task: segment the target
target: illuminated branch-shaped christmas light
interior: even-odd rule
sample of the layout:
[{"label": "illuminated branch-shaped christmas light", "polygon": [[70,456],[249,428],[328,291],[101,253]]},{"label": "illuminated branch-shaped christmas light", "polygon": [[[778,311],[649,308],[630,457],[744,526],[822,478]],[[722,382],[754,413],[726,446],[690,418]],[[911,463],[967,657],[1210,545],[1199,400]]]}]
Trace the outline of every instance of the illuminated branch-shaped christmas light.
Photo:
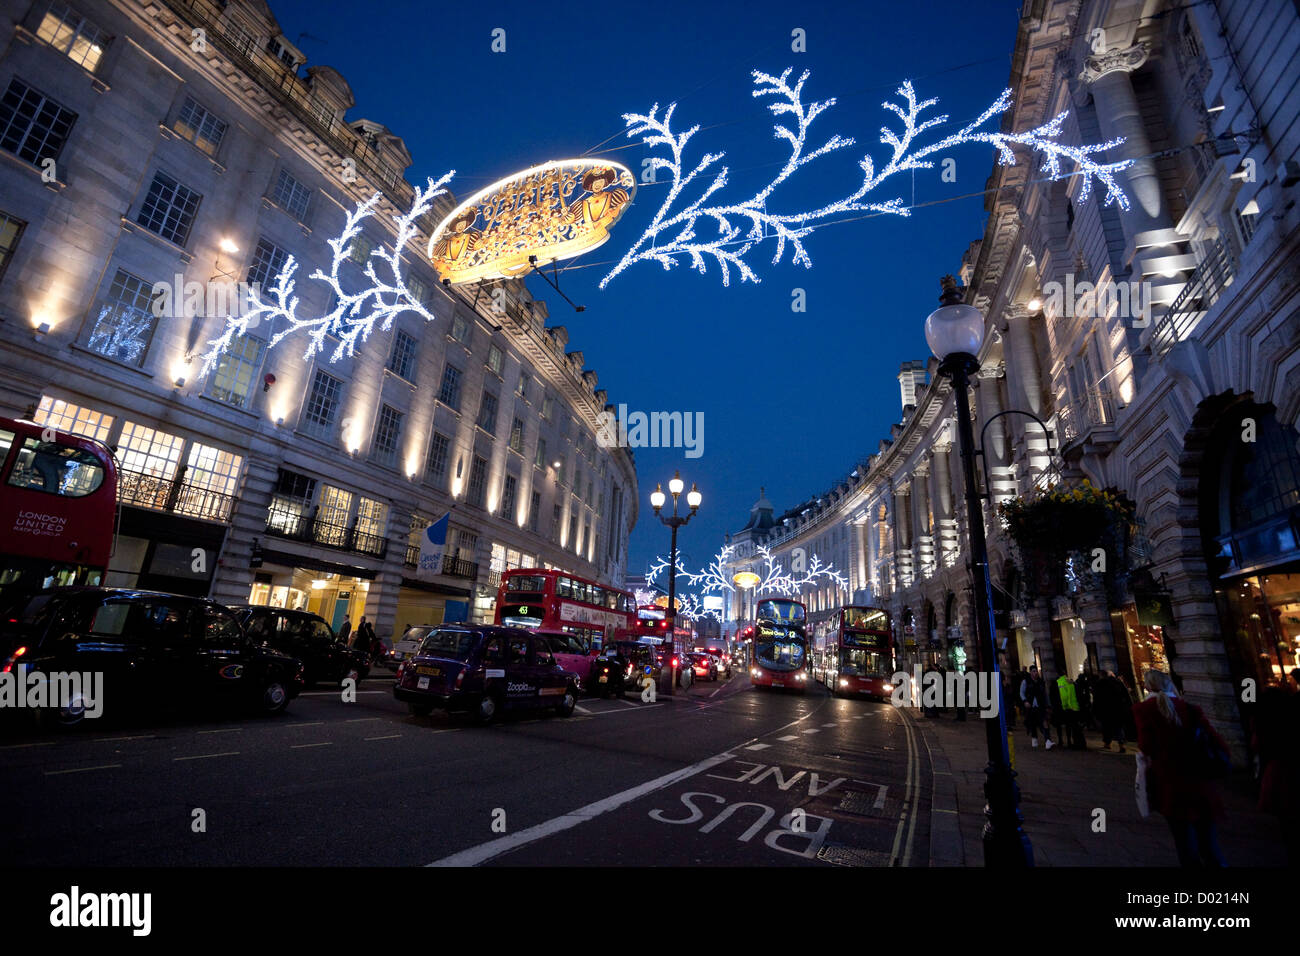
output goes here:
[{"label": "illuminated branch-shaped christmas light", "polygon": [[436,318],[410,291],[402,274],[401,254],[418,230],[417,220],[431,208],[434,199],[447,191],[443,188],[455,173],[451,170],[436,181],[429,179],[425,187],[416,190],[409,210],[393,219],[398,231],[391,251],[382,246],[373,249],[363,268],[368,284],[358,293],[345,292],[339,274],[342,264],[352,258],[353,245],[365,219],[371,217],[382,194],[376,193],[348,214],[342,234],[328,242],[332,252],[330,274],[318,269],[308,277],[327,284],[333,293],[332,308],[322,316],[299,316],[299,298],[296,293],[297,262],[290,256],[272,281],[269,298],[264,300],[259,289],[250,289],[248,305],[241,315],[228,317],[222,335],[208,342],[210,350],[205,353],[201,376],[207,376],[235,340],[265,320],[273,330],[278,320],[285,319],[285,327],[274,333],[267,344],[271,349],[285,338],[299,332],[307,332],[308,342],[304,360],[326,350],[326,336],[334,336],[339,340],[330,357],[331,363],[354,353],[359,342],[364,344],[377,324],[386,332],[399,312],[414,312],[430,322]]},{"label": "illuminated branch-shaped christmas light", "polygon": [[725,566],[734,546],[727,545],[714,558],[710,565],[698,572],[683,571],[681,575],[686,578],[688,586],[700,589],[701,594],[722,594],[726,592],[734,592],[735,588],[726,571]]},{"label": "illuminated branch-shaped christmas light", "polygon": [[[704,274],[708,257],[717,261],[725,287],[733,267],[744,281],[760,281],[744,258],[755,244],[772,237],[776,242],[772,263],[779,263],[789,243],[792,264],[812,265],[802,240],[818,225],[841,213],[861,212],[909,216],[910,210],[899,196],[879,203],[866,197],[896,173],[932,168],[934,153],[969,143],[993,144],[1003,165],[1015,164],[1014,144],[1042,152],[1042,169],[1055,179],[1071,174],[1061,163],[1068,159],[1084,178],[1079,199],[1087,199],[1094,176],[1106,186],[1106,204],[1115,202],[1127,210],[1128,200],[1113,175],[1133,162],[1098,163],[1093,157],[1124,142],[1119,138],[1095,145],[1072,146],[1058,142],[1068,111],[1031,130],[1013,134],[979,128],[1012,106],[1011,90],[1006,90],[977,119],[950,135],[927,145],[918,144],[918,136],[947,122],[948,115],[922,116],[938,99],[918,101],[910,80],[896,90],[900,101],[881,104],[901,120],[901,130],[882,127],[880,141],[892,150],[889,159],[878,171],[870,155],[858,162],[863,174],[861,184],[849,195],[814,210],[781,214],[768,210],[768,200],[778,186],[811,161],[854,144],[854,139],[835,135],[811,151],[806,146],[811,123],[837,101],[833,98],[805,105],[802,96],[807,70],[792,87],[789,68],[778,77],[753,70],[754,97],[776,96],[768,107],[776,117],[791,117],[792,125],[774,124],[774,135],[790,144],[790,156],[772,180],[748,199],[738,202],[709,202],[728,185],[728,166],[717,166],[725,153],[708,153],[687,173],[683,153],[699,125],[679,134],[671,131],[675,102],[660,116],[657,102],[647,114],[624,114],[628,138],[640,137],[648,148],[666,147],[671,157],[651,156],[646,168],[671,174],[669,191],[643,234],[599,284],[602,288],[633,263],[656,261],[668,270],[686,258],[694,269]],[[685,190],[710,172],[713,178],[694,199],[674,211]],[[712,238],[699,238],[698,229],[713,231]]]},{"label": "illuminated branch-shaped christmas light", "polygon": [[[768,548],[761,546],[756,549],[757,556],[762,560],[760,582],[752,588],[756,594],[796,595],[806,588],[832,583],[843,589],[848,587],[848,580],[834,568],[833,563],[823,563],[819,555],[813,554],[804,571],[796,574],[787,570]],[[687,586],[698,589],[700,595],[721,594],[735,591],[735,587],[724,569],[735,546],[727,545],[717,554],[709,566],[699,571],[679,570],[678,577],[684,578]],[[659,556],[646,576],[647,584],[651,584],[658,575],[668,569],[670,562]],[[679,594],[679,600],[683,600],[685,595]]]}]

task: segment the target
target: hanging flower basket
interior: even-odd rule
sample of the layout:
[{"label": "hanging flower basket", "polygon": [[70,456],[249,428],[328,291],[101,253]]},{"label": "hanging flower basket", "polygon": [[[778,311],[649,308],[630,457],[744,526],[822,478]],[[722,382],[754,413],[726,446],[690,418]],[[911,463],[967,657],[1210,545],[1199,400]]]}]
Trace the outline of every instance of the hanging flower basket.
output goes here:
[{"label": "hanging flower basket", "polygon": [[1088,558],[1096,547],[1106,552],[1106,570],[1108,575],[1123,571],[1126,562],[1125,533],[1133,518],[1132,508],[1117,495],[1097,488],[1086,479],[1078,486],[1053,485],[1045,492],[1034,496],[1014,498],[999,505],[998,511],[1005,530],[1015,544],[1027,580],[1041,592],[1064,564],[1068,555],[1076,553]]}]

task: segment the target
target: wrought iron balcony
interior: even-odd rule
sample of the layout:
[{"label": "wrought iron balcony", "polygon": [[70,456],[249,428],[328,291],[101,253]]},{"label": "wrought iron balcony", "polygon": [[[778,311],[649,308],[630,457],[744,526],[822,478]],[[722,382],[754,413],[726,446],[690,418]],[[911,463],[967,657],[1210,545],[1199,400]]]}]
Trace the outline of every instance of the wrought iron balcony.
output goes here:
[{"label": "wrought iron balcony", "polygon": [[1193,332],[1203,316],[1232,282],[1238,268],[1235,256],[1228,243],[1221,240],[1211,240],[1205,248],[1206,256],[1192,273],[1186,285],[1170,305],[1168,311],[1157,319],[1150,341],[1153,354],[1161,356],[1180,341],[1187,339]]},{"label": "wrought iron balcony", "polygon": [[355,525],[345,525],[322,520],[315,511],[301,504],[279,501],[273,502],[268,511],[266,533],[304,542],[324,545],[338,549],[383,558],[387,551],[387,539],[379,535],[358,530]]},{"label": "wrought iron balcony", "polygon": [[479,565],[475,562],[460,559],[450,555],[444,556],[442,573],[449,576],[464,578],[472,580],[477,578]]},{"label": "wrought iron balcony", "polygon": [[229,522],[235,496],[215,492],[184,480],[184,469],[171,478],[123,469],[118,474],[119,499],[122,504],[159,511],[174,513],[210,521]]},{"label": "wrought iron balcony", "polygon": [[1062,448],[1098,436],[1115,425],[1115,404],[1113,396],[1108,387],[1098,386],[1088,390],[1081,396],[1061,405],[1058,409],[1058,430]]}]

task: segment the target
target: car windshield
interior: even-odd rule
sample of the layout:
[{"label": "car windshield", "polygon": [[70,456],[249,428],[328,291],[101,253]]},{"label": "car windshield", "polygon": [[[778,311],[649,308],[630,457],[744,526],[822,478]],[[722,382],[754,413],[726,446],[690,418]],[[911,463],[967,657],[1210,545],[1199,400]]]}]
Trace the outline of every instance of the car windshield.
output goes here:
[{"label": "car windshield", "polygon": [[422,655],[463,660],[468,658],[475,644],[476,635],[472,632],[446,629],[440,629],[427,634],[418,652]]},{"label": "car windshield", "polygon": [[434,629],[425,627],[414,627],[407,630],[401,640],[418,644]]}]

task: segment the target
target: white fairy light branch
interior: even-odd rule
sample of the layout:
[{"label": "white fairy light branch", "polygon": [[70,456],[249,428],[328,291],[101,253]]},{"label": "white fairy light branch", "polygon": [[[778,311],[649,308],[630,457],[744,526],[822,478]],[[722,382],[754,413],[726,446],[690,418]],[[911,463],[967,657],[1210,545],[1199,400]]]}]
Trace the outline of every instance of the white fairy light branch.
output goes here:
[{"label": "white fairy light branch", "polygon": [[273,348],[291,334],[306,333],[308,341],[304,361],[326,350],[326,335],[339,339],[329,359],[332,363],[354,354],[359,343],[365,343],[377,324],[387,332],[398,313],[413,312],[430,322],[436,318],[420,300],[412,294],[402,273],[401,254],[418,230],[417,220],[427,212],[454,174],[454,170],[416,190],[410,208],[401,216],[393,216],[397,234],[391,250],[381,245],[372,250],[363,267],[368,284],[357,293],[345,291],[338,270],[353,257],[354,242],[367,218],[371,217],[382,194],[376,193],[348,214],[342,234],[328,242],[332,252],[329,275],[318,269],[308,277],[326,284],[332,293],[332,308],[323,315],[300,315],[300,299],[296,292],[297,261],[290,256],[271,282],[269,297],[264,299],[259,288],[250,289],[247,306],[240,315],[228,316],[221,336],[209,341],[200,375],[207,376],[235,340],[266,321],[273,330],[282,318],[285,326],[271,336],[267,348]]},{"label": "white fairy light branch", "polygon": [[[814,210],[788,213],[769,212],[768,201],[778,186],[810,162],[854,144],[854,139],[835,135],[813,149],[807,148],[810,125],[836,102],[835,98],[804,104],[802,91],[809,74],[806,70],[792,87],[789,68],[778,77],[753,70],[754,97],[776,97],[767,107],[778,119],[773,128],[775,137],[788,143],[791,154],[771,181],[749,198],[738,202],[710,201],[728,185],[728,166],[717,166],[726,154],[708,152],[687,172],[684,149],[700,128],[698,124],[679,134],[672,131],[675,102],[660,115],[657,102],[647,114],[624,113],[627,138],[640,137],[645,147],[667,149],[669,156],[651,156],[646,167],[671,174],[670,189],[644,232],[600,283],[601,289],[626,268],[638,262],[657,262],[667,270],[685,261],[702,274],[710,257],[717,263],[725,287],[734,268],[742,281],[760,281],[745,258],[754,246],[769,238],[776,240],[772,264],[779,264],[789,244],[791,264],[812,265],[802,239],[835,215],[854,212],[910,215],[900,196],[880,202],[867,196],[898,173],[933,167],[933,154],[972,142],[994,145],[1002,165],[1015,164],[1014,145],[1043,153],[1043,171],[1055,179],[1076,173],[1084,177],[1079,200],[1088,198],[1094,177],[1106,187],[1105,201],[1128,209],[1128,199],[1113,175],[1133,163],[1132,159],[1101,164],[1093,157],[1123,143],[1121,137],[1096,145],[1073,146],[1058,142],[1068,111],[1031,130],[1014,134],[980,128],[1012,106],[1011,89],[1005,90],[977,119],[950,135],[923,146],[920,136],[948,122],[948,115],[923,116],[938,99],[918,100],[910,80],[896,90],[899,100],[881,104],[900,119],[901,129],[881,128],[880,142],[892,150],[889,159],[878,169],[869,154],[858,162],[864,178],[852,193]],[[713,177],[696,198],[675,209],[687,188],[708,175]],[[709,238],[699,236],[701,230],[713,233]]]}]

